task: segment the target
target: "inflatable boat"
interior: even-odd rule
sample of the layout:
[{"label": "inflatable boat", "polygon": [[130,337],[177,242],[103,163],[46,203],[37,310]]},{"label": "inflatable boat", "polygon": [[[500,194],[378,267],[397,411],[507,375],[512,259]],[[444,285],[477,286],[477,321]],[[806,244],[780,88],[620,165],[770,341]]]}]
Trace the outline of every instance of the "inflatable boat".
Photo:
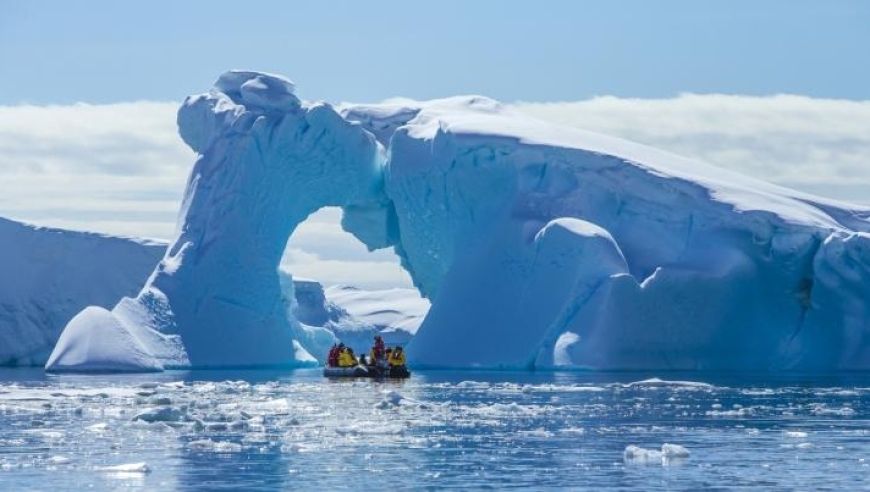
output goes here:
[{"label": "inflatable boat", "polygon": [[325,366],[323,372],[324,376],[329,377],[347,377],[358,378],[362,377],[379,378],[395,378],[402,379],[410,377],[410,372],[405,366],[380,369],[374,366],[356,365],[358,366],[343,367]]}]

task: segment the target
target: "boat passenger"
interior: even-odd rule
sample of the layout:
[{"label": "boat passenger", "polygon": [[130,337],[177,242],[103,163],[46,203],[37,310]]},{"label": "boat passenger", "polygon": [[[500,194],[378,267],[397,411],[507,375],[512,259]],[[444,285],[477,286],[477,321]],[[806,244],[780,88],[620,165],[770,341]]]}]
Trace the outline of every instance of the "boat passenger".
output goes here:
[{"label": "boat passenger", "polygon": [[340,350],[338,345],[334,344],[329,351],[328,355],[327,366],[334,367],[338,366],[338,361]]},{"label": "boat passenger", "polygon": [[406,365],[406,358],[402,348],[397,346],[390,354],[389,360],[388,360],[390,367],[401,367]]},{"label": "boat passenger", "polygon": [[387,359],[385,349],[385,345],[383,340],[381,336],[377,335],[374,338],[375,342],[372,348],[371,353],[371,360],[372,364],[379,368],[384,369],[388,367]]},{"label": "boat passenger", "polygon": [[373,357],[375,360],[379,360],[384,357],[385,353],[385,345],[383,340],[381,336],[377,335],[374,338],[374,345],[372,348]]},{"label": "boat passenger", "polygon": [[340,353],[338,363],[339,367],[352,367],[357,365],[357,361],[353,354],[353,350],[347,347]]}]

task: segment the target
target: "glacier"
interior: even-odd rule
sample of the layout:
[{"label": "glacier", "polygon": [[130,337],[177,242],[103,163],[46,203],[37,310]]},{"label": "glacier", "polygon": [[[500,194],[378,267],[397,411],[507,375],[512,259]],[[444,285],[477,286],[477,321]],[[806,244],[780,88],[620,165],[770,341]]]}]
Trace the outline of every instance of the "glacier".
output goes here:
[{"label": "glacier", "polygon": [[[343,210],[342,226],[370,249],[392,248],[431,307],[408,346],[409,363],[418,367],[470,367],[510,369],[859,370],[870,369],[870,209],[781,188],[699,162],[628,141],[542,122],[479,95],[427,101],[393,100],[378,104],[331,104],[300,100],[288,78],[258,72],[232,71],[222,75],[208,93],[186,98],[178,113],[179,134],[198,155],[187,184],[176,237],[138,296],[122,298],[111,310],[96,306],[84,309],[67,326],[46,366],[49,371],[88,367],[88,361],[109,360],[148,370],[175,367],[298,366],[316,364],[327,338],[301,322],[284,300],[278,270],[282,250],[296,226],[321,207],[336,206]],[[87,340],[100,330],[112,330],[119,341],[113,354],[88,354]]]}]

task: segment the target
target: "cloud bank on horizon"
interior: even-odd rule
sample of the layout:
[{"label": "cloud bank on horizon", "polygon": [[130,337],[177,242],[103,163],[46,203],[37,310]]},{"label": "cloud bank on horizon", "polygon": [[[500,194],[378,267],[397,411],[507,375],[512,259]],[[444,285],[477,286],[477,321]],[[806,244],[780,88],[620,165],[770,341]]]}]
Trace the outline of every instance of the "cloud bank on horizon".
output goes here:
[{"label": "cloud bank on horizon", "polygon": [[[175,219],[186,179],[195,157],[178,136],[175,121],[177,103],[143,101],[100,105],[81,104],[57,106],[0,106],[0,216],[43,225],[124,235],[170,239],[174,235]],[[840,200],[870,205],[870,101],[834,100],[785,95],[767,97],[689,94],[667,99],[628,99],[609,96],[574,102],[517,102],[512,106],[538,118],[621,137],[705,161],[781,185]],[[283,264],[297,275],[316,278],[326,284],[350,283],[369,287],[410,286],[410,280],[392,253],[385,251],[367,252],[363,245],[339,229],[339,210],[326,209],[313,215],[291,238]]]}]

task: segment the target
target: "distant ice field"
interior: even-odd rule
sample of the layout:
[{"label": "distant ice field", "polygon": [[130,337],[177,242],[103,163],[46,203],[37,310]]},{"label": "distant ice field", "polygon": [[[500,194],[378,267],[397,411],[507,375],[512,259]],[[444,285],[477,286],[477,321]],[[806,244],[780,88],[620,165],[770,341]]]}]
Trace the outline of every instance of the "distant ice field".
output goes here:
[{"label": "distant ice field", "polygon": [[306,490],[344,488],[372,490],[398,482],[403,490],[482,489],[590,490],[815,489],[860,490],[870,488],[870,375],[772,377],[764,374],[663,373],[507,372],[418,372],[406,381],[325,380],[315,368],[292,371],[176,371],[137,375],[47,376],[39,369],[0,369],[0,482],[5,490]]}]

